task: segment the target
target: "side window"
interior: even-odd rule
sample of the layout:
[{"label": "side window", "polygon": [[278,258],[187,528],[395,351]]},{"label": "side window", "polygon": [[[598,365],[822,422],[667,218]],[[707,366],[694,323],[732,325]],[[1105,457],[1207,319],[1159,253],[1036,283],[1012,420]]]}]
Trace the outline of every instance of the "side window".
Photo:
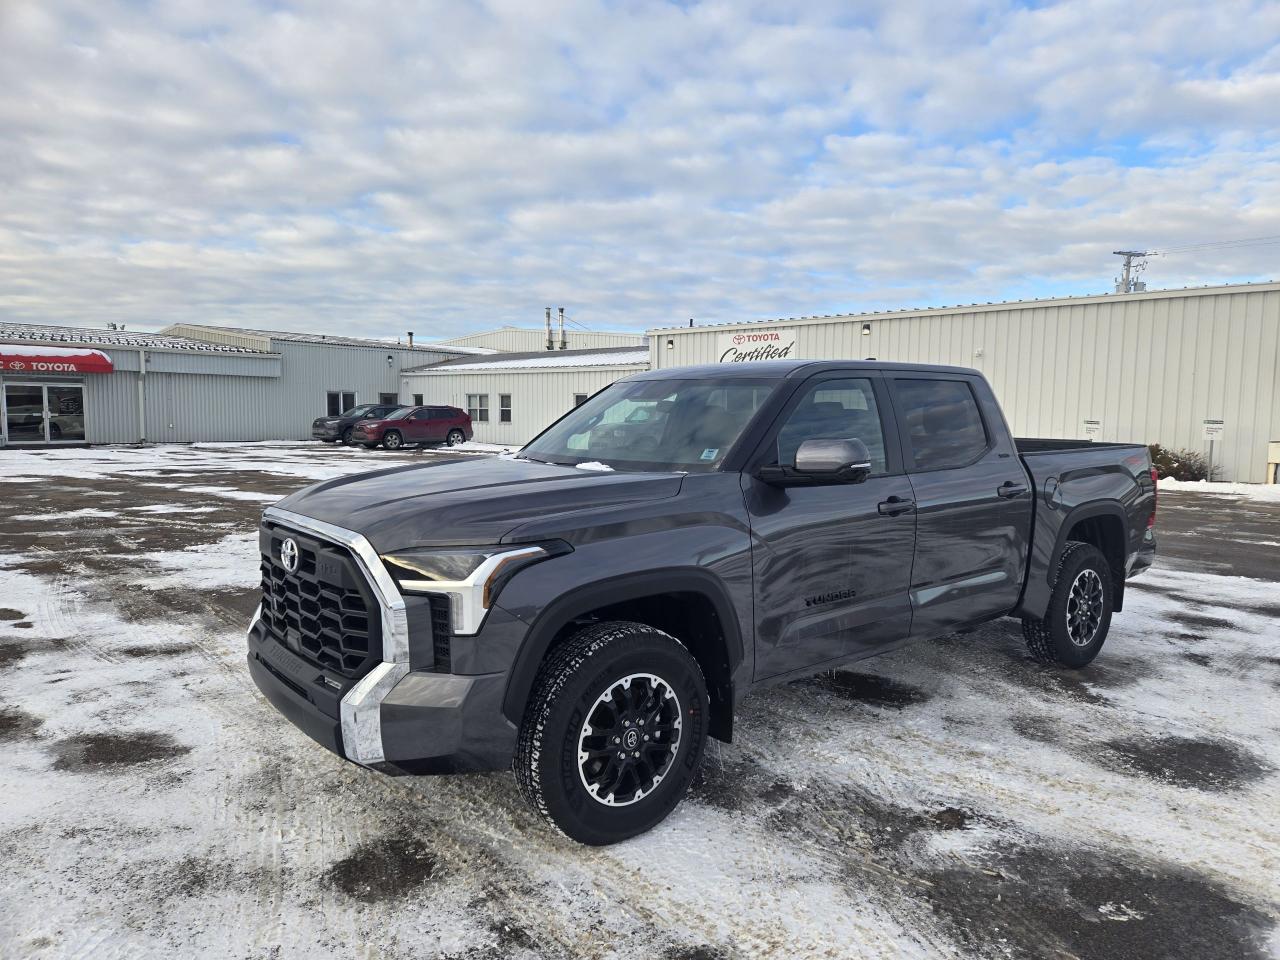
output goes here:
[{"label": "side window", "polygon": [[574,399],[573,405],[576,407],[585,403],[589,395],[585,393],[576,393],[573,395]]},{"label": "side window", "polygon": [[419,409],[412,414],[412,419],[416,421],[427,421],[434,418],[432,417],[433,412],[431,408],[424,408]]},{"label": "side window", "polygon": [[780,430],[777,439],[777,464],[793,465],[799,445],[808,439],[857,439],[862,441],[870,452],[873,474],[883,474],[887,471],[883,429],[873,388],[868,378],[821,381],[809,387]]},{"label": "side window", "polygon": [[505,423],[512,423],[512,396],[509,394],[499,394],[499,406],[500,422]]},{"label": "side window", "polygon": [[917,470],[935,470],[965,466],[979,459],[988,446],[988,437],[970,384],[956,380],[898,379],[895,384],[903,422],[908,436],[909,450]]},{"label": "side window", "polygon": [[394,393],[379,393],[379,403],[385,405],[395,405],[398,401],[398,395]]},{"label": "side window", "polygon": [[489,399],[488,394],[467,394],[467,400],[468,414],[474,422],[488,422],[489,404]]},{"label": "side window", "polygon": [[421,406],[423,403],[423,394],[412,394],[412,403],[417,406]]}]

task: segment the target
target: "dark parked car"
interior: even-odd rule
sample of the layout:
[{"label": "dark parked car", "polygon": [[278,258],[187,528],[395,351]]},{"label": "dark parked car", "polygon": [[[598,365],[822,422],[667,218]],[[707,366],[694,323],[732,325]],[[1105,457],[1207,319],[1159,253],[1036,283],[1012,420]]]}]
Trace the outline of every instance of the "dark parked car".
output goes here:
[{"label": "dark parked car", "polygon": [[386,405],[364,404],[352,408],[337,416],[320,417],[314,420],[312,426],[312,437],[326,442],[335,442],[350,443],[352,431],[355,425],[361,421],[380,419],[399,409],[397,404]]},{"label": "dark parked car", "polygon": [[[1157,483],[1145,445],[1013,439],[988,383],[973,369],[883,363],[789,361],[647,371],[616,382],[573,410],[512,457],[408,467],[321,482],[266,509],[260,531],[264,596],[248,636],[250,674],[271,703],[310,736],[344,758],[391,774],[513,768],[521,791],[532,806],[574,840],[606,844],[648,830],[677,806],[697,768],[707,738],[731,739],[736,705],[747,692],[1005,616],[1019,617],[1032,656],[1063,667],[1084,668],[1100,651],[1128,580],[1152,564]],[[635,410],[660,414],[660,430],[636,430]]]},{"label": "dark parked car", "polygon": [[438,444],[443,443],[452,446],[471,440],[473,436],[472,423],[469,414],[455,407],[433,405],[402,407],[379,419],[366,419],[359,422],[352,432],[351,442],[360,443],[371,449],[381,444],[388,449],[397,449],[405,445]]}]

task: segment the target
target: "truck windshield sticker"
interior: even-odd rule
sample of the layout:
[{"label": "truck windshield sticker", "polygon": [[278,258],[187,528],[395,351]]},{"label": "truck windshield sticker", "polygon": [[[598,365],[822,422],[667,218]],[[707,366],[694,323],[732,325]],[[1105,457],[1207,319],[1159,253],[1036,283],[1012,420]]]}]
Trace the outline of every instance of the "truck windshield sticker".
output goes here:
[{"label": "truck windshield sticker", "polygon": [[718,448],[705,448],[700,457],[700,460],[705,461],[710,461],[714,460],[718,453]]}]

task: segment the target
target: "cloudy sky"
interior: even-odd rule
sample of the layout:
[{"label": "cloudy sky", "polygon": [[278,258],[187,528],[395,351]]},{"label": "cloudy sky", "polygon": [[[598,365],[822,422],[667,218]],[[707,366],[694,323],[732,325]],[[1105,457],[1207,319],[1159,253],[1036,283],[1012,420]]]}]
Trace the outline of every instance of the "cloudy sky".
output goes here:
[{"label": "cloudy sky", "polygon": [[[346,0],[0,0],[0,318],[148,327],[178,320],[381,335],[449,335],[502,323],[539,324],[543,305],[564,306],[577,321],[597,329],[740,319],[1106,291],[1119,265],[1111,251],[1280,235],[1280,3],[1221,0],[1089,0],[1059,4],[948,2],[651,3]],[[1279,277],[1280,244],[1188,250],[1152,259],[1145,278],[1154,287]]]}]

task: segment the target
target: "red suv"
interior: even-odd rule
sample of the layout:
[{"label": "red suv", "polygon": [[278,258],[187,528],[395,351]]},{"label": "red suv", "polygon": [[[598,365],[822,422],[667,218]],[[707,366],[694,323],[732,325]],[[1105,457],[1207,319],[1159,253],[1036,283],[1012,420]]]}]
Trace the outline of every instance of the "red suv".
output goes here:
[{"label": "red suv", "polygon": [[465,411],[449,406],[411,406],[399,408],[382,418],[358,422],[352,431],[351,440],[371,449],[381,444],[387,449],[396,450],[407,444],[432,444],[443,443],[453,446],[472,439],[473,434],[471,418]]}]

